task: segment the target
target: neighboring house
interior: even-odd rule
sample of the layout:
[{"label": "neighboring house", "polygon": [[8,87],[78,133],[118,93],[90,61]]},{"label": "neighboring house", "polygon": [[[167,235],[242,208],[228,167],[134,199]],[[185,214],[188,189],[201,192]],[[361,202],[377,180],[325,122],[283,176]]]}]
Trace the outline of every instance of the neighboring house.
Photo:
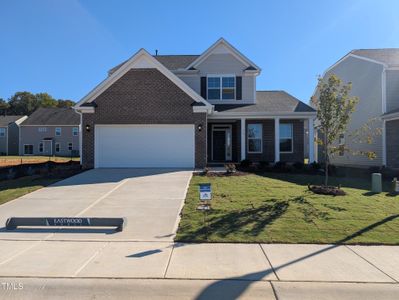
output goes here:
[{"label": "neighboring house", "polygon": [[[344,83],[352,82],[351,96],[358,96],[360,100],[352,116],[346,133],[336,142],[352,151],[340,152],[332,158],[331,163],[341,165],[361,167],[378,166],[399,167],[399,49],[362,49],[351,51],[331,67],[327,69],[323,76],[326,80],[330,74],[335,74],[341,78]],[[371,144],[365,143],[366,133],[362,134],[363,138],[354,138],[354,133],[366,124],[371,127],[370,133],[374,136]],[[370,160],[367,156],[358,154],[358,151],[374,151],[378,158]],[[322,152],[317,154],[322,160]],[[383,133],[375,136],[375,132]]]},{"label": "neighboring house", "polygon": [[19,151],[18,149],[19,141],[19,127],[20,123],[24,121],[28,116],[5,115],[7,116],[0,116],[0,155],[18,155]]},{"label": "neighboring house", "polygon": [[20,155],[33,155],[74,157],[79,156],[80,140],[80,116],[71,108],[39,108],[28,117],[20,126]]},{"label": "neighboring house", "polygon": [[116,167],[174,167],[201,168],[213,163],[238,162],[245,159],[273,162],[279,161],[294,162],[298,161],[303,162],[305,157],[313,161],[313,146],[309,153],[305,153],[305,144],[313,141],[313,125],[309,126],[310,130],[305,137],[305,127],[308,123],[312,124],[316,114],[312,108],[284,91],[256,91],[256,78],[261,72],[260,68],[223,39],[220,39],[201,55],[160,55],[152,56],[142,48],[128,60],[111,70],[108,77],[79,102],[75,105],[76,110],[82,113],[82,163],[85,168]]}]

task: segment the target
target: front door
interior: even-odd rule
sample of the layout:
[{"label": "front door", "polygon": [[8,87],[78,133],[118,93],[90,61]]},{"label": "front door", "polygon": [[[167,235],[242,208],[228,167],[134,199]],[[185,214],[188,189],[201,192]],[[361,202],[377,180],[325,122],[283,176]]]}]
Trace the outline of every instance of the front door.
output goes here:
[{"label": "front door", "polygon": [[44,140],[42,141],[43,145],[43,155],[50,156],[52,155],[52,140]]},{"label": "front door", "polygon": [[213,125],[212,130],[212,161],[232,161],[232,132],[231,125]]}]

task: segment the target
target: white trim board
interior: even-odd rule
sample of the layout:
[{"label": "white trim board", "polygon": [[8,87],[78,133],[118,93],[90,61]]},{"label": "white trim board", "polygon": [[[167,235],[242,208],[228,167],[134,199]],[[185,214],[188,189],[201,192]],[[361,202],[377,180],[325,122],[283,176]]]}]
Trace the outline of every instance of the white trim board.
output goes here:
[{"label": "white trim board", "polygon": [[108,77],[98,85],[77,103],[73,108],[76,110],[85,109],[80,106],[84,103],[89,103],[93,101],[101,94],[110,86],[124,75],[131,69],[140,68],[154,68],[158,70],[169,79],[194,100],[199,103],[203,103],[210,113],[212,110],[212,105],[211,105],[183,81],[174,74],[145,50],[146,49],[141,49],[135,54],[127,61],[116,71]]}]

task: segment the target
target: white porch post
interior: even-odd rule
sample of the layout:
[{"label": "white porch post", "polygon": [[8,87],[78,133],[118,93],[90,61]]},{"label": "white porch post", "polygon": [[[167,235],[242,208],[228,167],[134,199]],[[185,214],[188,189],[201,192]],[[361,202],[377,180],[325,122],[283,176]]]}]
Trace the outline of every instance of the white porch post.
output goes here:
[{"label": "white porch post", "polygon": [[386,166],[387,162],[386,151],[386,121],[384,118],[383,122],[382,131],[382,165],[385,166]]},{"label": "white porch post", "polygon": [[246,158],[246,125],[245,118],[241,118],[241,160],[247,159]]},{"label": "white porch post", "polygon": [[275,119],[274,117],[275,125],[275,163],[280,161],[280,137],[279,139],[280,133],[279,135],[280,127],[280,118],[276,117]]},{"label": "white porch post", "polygon": [[314,146],[315,148],[314,139],[314,120],[313,118],[309,118],[308,121],[308,129],[309,147],[309,160],[308,162],[309,164],[314,162],[315,161],[314,154]]}]

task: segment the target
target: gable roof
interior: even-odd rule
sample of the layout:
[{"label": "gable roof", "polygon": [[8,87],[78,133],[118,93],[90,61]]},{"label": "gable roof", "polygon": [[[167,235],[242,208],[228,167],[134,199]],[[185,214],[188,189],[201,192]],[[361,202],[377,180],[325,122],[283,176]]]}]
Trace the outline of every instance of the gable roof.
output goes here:
[{"label": "gable roof", "polygon": [[190,64],[186,67],[187,71],[189,69],[194,68],[198,65],[217,49],[219,47],[223,47],[228,50],[231,54],[239,60],[245,65],[246,65],[248,70],[252,70],[261,71],[261,69],[254,63],[245,56],[233,46],[223,38],[220,38],[204,52],[199,56]]},{"label": "gable roof", "polygon": [[83,104],[92,102],[95,98],[106,90],[110,86],[125,74],[132,68],[154,68],[159,71],[175,84],[195,101],[205,104],[206,109],[211,110],[213,106],[210,104],[184,82],[169,70],[161,63],[151,55],[144,49],[140,49],[137,53],[133,55],[130,59],[123,63],[118,69],[99,84],[76,104],[74,107],[76,109],[81,109],[84,107]]},{"label": "gable roof", "polygon": [[399,66],[399,48],[387,48],[383,49],[361,49],[353,50],[349,53],[351,53],[355,55],[363,57],[380,62],[387,65],[389,67]]},{"label": "gable roof", "polygon": [[[190,64],[197,58],[200,56],[198,55],[154,55],[156,56],[152,56],[161,63],[167,68],[172,71],[182,69],[184,69]],[[108,71],[109,76],[113,73],[123,65],[128,60],[125,60],[125,61],[118,65]]]},{"label": "gable roof", "polygon": [[23,115],[5,115],[7,116],[2,115],[4,116],[0,116],[0,126],[3,127],[7,126],[12,123],[18,121],[20,119],[26,117]]},{"label": "gable roof", "polygon": [[222,104],[218,105],[215,105],[215,112],[252,113],[298,113],[314,113],[315,111],[312,107],[302,102],[293,96],[284,91],[256,91],[256,104],[247,104],[239,105],[235,104],[231,105]]},{"label": "gable roof", "polygon": [[21,125],[57,125],[61,126],[66,125],[74,125],[78,126],[80,123],[80,118],[79,114],[75,112],[72,108],[39,108],[31,114]]}]

